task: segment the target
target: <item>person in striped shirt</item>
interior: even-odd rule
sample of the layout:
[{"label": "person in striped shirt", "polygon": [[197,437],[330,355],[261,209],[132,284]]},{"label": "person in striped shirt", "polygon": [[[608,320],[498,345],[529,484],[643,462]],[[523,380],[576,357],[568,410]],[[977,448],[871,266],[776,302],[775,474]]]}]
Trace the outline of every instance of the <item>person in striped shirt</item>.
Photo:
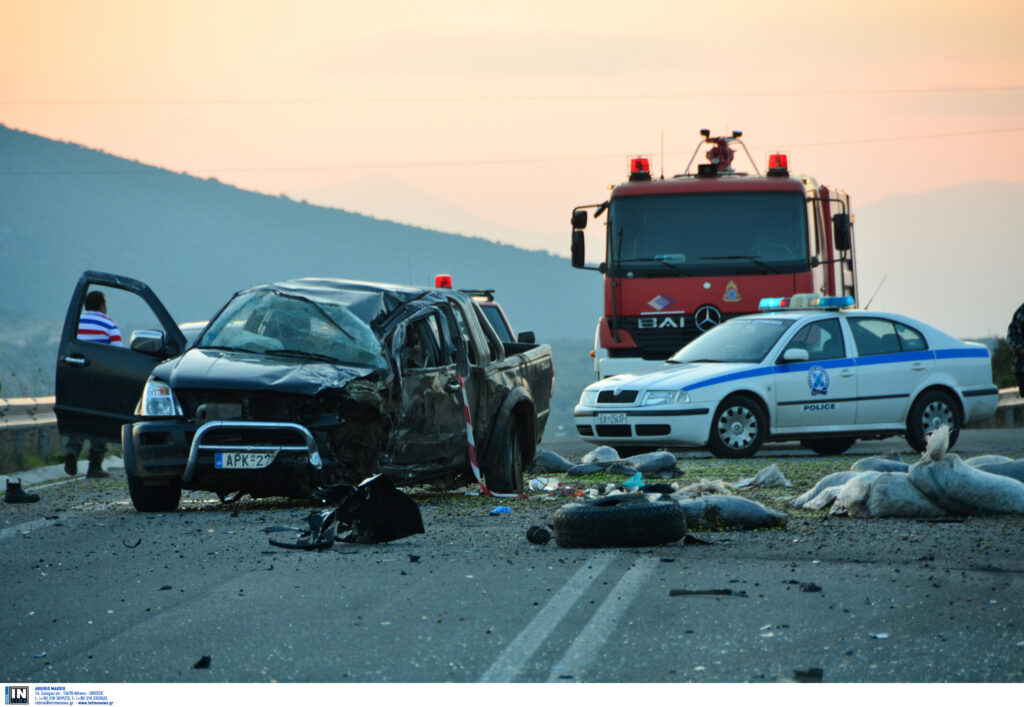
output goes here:
[{"label": "person in striped shirt", "polygon": [[93,290],[86,295],[85,302],[85,310],[80,317],[77,338],[82,340],[119,346],[123,346],[121,334],[116,324],[107,314],[105,297],[103,291]]},{"label": "person in striped shirt", "polygon": [[[121,334],[115,322],[107,315],[106,300],[102,291],[92,290],[85,296],[85,308],[80,318],[77,334],[77,339],[91,342],[119,346],[123,346]],[[89,461],[87,478],[105,478],[111,475],[102,469],[102,462],[106,452],[106,442],[90,438]],[[78,436],[68,436],[65,450],[65,472],[70,475],[77,475],[77,464],[85,439]]]}]

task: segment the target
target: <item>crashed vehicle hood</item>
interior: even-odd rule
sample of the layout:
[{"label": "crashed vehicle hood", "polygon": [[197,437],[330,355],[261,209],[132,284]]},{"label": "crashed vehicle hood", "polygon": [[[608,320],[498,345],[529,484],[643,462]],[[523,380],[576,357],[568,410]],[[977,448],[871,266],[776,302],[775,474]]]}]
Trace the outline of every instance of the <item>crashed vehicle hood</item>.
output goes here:
[{"label": "crashed vehicle hood", "polygon": [[153,377],[167,382],[173,389],[268,390],[313,396],[325,389],[340,389],[355,379],[371,376],[377,369],[314,361],[306,361],[301,358],[193,348],[178,358],[161,364],[154,370]]},{"label": "crashed vehicle hood", "polygon": [[637,390],[682,390],[691,391],[698,390],[725,380],[763,374],[766,369],[759,363],[664,363],[659,366],[630,373],[618,375],[589,386],[589,390],[614,390],[618,389]]}]

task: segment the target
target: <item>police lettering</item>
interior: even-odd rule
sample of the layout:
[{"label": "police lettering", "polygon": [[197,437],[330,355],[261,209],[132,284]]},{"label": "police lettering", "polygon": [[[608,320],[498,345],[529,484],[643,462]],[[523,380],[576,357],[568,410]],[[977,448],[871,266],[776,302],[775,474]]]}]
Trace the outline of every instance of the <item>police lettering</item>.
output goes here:
[{"label": "police lettering", "polygon": [[834,410],[836,406],[835,403],[817,403],[813,404],[806,404],[802,407],[804,411],[825,411]]}]

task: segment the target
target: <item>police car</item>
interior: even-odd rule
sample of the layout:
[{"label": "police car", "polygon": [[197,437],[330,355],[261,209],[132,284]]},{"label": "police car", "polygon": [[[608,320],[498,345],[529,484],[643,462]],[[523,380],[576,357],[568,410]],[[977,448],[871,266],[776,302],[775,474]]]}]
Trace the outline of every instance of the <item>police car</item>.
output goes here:
[{"label": "police car", "polygon": [[951,428],[950,446],[955,443],[961,426],[994,416],[999,394],[993,383],[989,351],[984,345],[964,342],[906,316],[851,309],[852,297],[796,296],[761,300],[761,313],[730,319],[700,336],[658,367],[604,379],[587,387],[573,413],[578,432],[585,441],[633,450],[648,447],[681,446],[706,447],[718,457],[749,457],[767,441],[797,440],[818,454],[841,454],[857,439],[876,439],[903,433],[914,450],[924,451],[927,434],[945,424]]}]

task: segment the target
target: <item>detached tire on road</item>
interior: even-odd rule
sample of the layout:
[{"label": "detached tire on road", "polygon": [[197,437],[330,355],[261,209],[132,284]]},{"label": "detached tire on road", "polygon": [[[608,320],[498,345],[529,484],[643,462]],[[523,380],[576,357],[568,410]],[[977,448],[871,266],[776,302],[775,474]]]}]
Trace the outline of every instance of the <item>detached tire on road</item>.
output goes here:
[{"label": "detached tire on road", "polygon": [[620,494],[590,502],[565,504],[554,513],[554,535],[556,543],[561,547],[571,548],[618,547],[638,547],[659,545],[678,541],[686,535],[685,515],[680,505],[671,499],[664,499],[654,494]]}]

